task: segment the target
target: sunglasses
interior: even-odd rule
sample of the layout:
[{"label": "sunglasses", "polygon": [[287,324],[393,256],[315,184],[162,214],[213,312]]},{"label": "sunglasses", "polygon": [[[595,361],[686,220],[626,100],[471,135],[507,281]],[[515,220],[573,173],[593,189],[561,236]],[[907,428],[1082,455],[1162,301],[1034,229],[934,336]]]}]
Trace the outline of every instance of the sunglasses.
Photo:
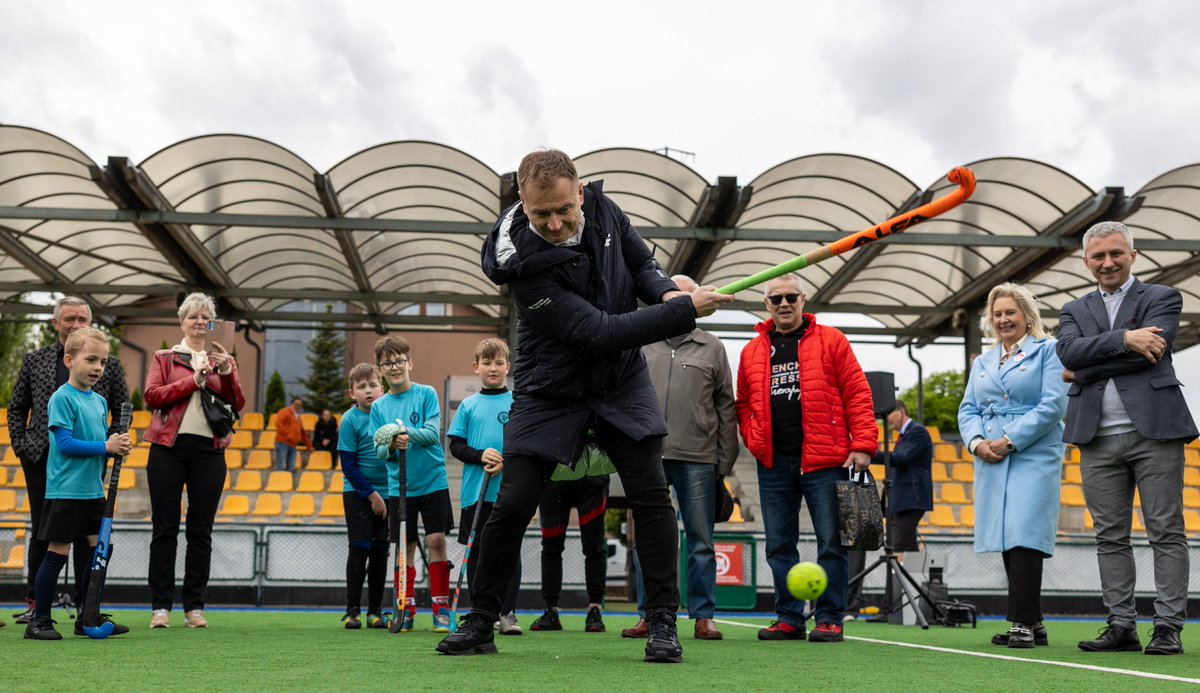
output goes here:
[{"label": "sunglasses", "polygon": [[788,293],[790,294],[776,295],[771,295],[766,298],[775,306],[779,306],[785,299],[788,304],[795,304],[800,298],[800,294],[796,293]]}]

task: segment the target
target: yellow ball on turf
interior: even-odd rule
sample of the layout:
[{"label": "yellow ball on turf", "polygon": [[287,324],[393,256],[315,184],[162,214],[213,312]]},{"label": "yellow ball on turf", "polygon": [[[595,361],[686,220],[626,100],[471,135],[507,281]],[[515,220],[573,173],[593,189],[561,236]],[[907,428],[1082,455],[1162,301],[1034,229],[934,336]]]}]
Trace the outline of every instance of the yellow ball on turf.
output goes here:
[{"label": "yellow ball on turf", "polygon": [[787,577],[787,586],[790,593],[798,600],[805,601],[816,599],[825,591],[827,584],[827,576],[825,570],[817,564],[812,562],[802,562],[793,566],[789,571]]}]

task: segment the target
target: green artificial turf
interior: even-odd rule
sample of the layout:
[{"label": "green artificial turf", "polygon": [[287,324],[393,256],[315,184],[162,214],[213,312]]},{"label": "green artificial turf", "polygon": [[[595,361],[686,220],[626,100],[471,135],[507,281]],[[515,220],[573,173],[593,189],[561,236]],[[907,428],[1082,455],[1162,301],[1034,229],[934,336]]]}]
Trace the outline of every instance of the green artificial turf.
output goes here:
[{"label": "green artificial turf", "polygon": [[[804,689],[915,691],[1121,690],[1180,689],[1184,684],[1025,662],[1011,662],[858,641],[863,638],[920,644],[1031,659],[1044,659],[1199,678],[1200,636],[1184,630],[1184,657],[1152,657],[1139,654],[1089,654],[1078,651],[1074,642],[1094,636],[1101,622],[1049,622],[1050,648],[1011,650],[990,645],[989,638],[1006,625],[990,620],[976,628],[911,627],[858,622],[846,624],[847,643],[757,642],[756,630],[768,620],[733,616],[718,621],[726,640],[706,643],[691,639],[691,622],[679,621],[685,659],[683,665],[652,665],[641,662],[644,642],[620,639],[618,630],[633,624],[633,616],[606,616],[607,634],[584,634],[582,616],[563,617],[565,631],[498,638],[499,656],[444,657],[433,650],[441,636],[428,631],[429,612],[419,613],[416,632],[396,635],[377,630],[344,631],[338,613],[208,612],[209,630],[187,630],[178,611],[169,630],[148,630],[149,611],[114,611],[115,619],[132,627],[129,634],[99,642],[70,636],[70,623],[59,623],[64,642],[23,641],[23,627],[12,624],[0,629],[0,649],[7,673],[2,688],[7,691],[68,690],[169,691],[173,690],[530,691],[742,691]],[[520,619],[527,627],[533,616]]]}]

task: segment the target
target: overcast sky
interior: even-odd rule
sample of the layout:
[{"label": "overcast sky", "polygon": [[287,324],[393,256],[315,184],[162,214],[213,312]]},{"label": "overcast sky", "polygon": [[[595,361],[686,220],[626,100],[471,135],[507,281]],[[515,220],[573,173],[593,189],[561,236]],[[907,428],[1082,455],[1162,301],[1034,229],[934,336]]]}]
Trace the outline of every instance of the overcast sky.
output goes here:
[{"label": "overcast sky", "polygon": [[[0,123],[39,128],[67,140],[100,163],[113,154],[139,161],[179,140],[220,131],[258,136],[286,147],[322,172],[359,150],[393,140],[426,139],[462,149],[500,172],[513,171],[522,154],[538,146],[555,146],[575,155],[606,147],[671,148],[695,153],[686,162],[709,180],[729,174],[746,183],[775,164],[814,152],[844,152],[879,160],[925,188],[956,165],[996,156],[1030,157],[1057,166],[1094,188],[1116,184],[1131,192],[1161,173],[1200,160],[1200,49],[1196,49],[1200,2],[915,2],[474,2],[423,3],[350,1],[69,2],[0,2]],[[915,378],[905,359],[888,359],[871,367],[896,371],[901,382]],[[942,369],[960,356],[936,357]]]}]

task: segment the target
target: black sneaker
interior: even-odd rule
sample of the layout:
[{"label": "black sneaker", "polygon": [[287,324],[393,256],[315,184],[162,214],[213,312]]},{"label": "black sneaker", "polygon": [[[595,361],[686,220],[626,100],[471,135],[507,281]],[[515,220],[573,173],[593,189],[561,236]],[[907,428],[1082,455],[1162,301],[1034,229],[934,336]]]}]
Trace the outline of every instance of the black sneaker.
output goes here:
[{"label": "black sneaker", "polygon": [[24,635],[24,639],[43,640],[61,640],[62,636],[54,627],[55,621],[48,616],[43,616],[30,621],[26,628]]},{"label": "black sneaker", "polygon": [[601,609],[596,606],[591,606],[587,613],[585,623],[585,632],[594,633],[600,633],[605,632],[605,626],[602,619]]},{"label": "black sneaker", "polygon": [[[118,636],[129,632],[129,628],[123,625],[117,624],[111,620],[111,614],[106,614],[102,613],[98,615],[96,626],[100,626],[106,623],[112,623],[113,630],[108,637]],[[75,619],[74,630],[74,636],[85,636],[84,625],[82,621],[82,616]]]},{"label": "black sneaker", "polygon": [[547,607],[542,616],[538,617],[530,626],[530,631],[561,631],[563,628],[560,620],[558,607]]},{"label": "black sneaker", "polygon": [[493,625],[497,619],[474,613],[470,613],[461,619],[457,630],[440,641],[436,647],[437,651],[447,655],[455,656],[485,654],[496,654],[498,651],[494,643]]},{"label": "black sneaker", "polygon": [[644,662],[667,663],[682,663],[682,649],[677,636],[675,613],[665,609],[646,612],[646,619],[649,629],[649,633],[645,650]]},{"label": "black sneaker", "polygon": [[[1043,647],[1048,646],[1048,637],[1046,629],[1044,625],[1041,624],[1031,627],[1034,645],[1038,647]],[[991,642],[993,645],[1004,646],[1008,646],[1009,642],[1009,632],[997,634],[992,637]]]}]

